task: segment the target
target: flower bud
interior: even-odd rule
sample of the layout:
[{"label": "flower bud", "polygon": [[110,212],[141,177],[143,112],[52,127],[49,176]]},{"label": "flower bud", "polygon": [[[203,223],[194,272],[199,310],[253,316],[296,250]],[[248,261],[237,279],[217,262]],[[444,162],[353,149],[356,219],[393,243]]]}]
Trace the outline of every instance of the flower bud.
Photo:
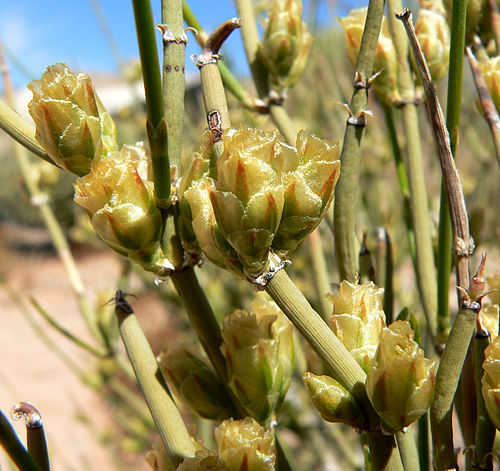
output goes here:
[{"label": "flower bud", "polygon": [[274,0],[268,18],[265,22],[265,29],[260,49],[262,59],[269,72],[271,81],[278,91],[284,88],[288,88],[294,85],[305,67],[312,42],[312,37],[307,30],[307,26],[302,20],[302,0]]},{"label": "flower bud", "polygon": [[329,299],[334,305],[331,327],[335,334],[364,370],[368,373],[370,362],[374,358],[379,341],[380,333],[386,324],[385,315],[382,308],[383,294],[384,290],[375,286],[373,282],[360,285],[351,283],[345,280],[341,283],[338,295],[328,295]]},{"label": "flower bud", "polygon": [[488,59],[482,60],[479,63],[479,67],[484,78],[493,101],[498,112],[500,113],[500,56],[496,56]]},{"label": "flower bud", "polygon": [[159,365],[162,372],[172,383],[184,402],[201,417],[219,421],[230,416],[230,400],[222,384],[208,364],[199,357],[194,348],[187,344],[173,346],[159,356]]},{"label": "flower bud", "polygon": [[483,326],[487,329],[492,339],[499,335],[499,304],[494,304],[488,303],[483,305],[480,311],[479,316]]},{"label": "flower bud", "polygon": [[318,376],[307,371],[303,376],[303,380],[312,403],[325,421],[336,423],[338,422],[347,424],[353,427],[361,429],[365,428],[368,424],[363,412],[359,406],[355,397],[346,390],[336,381],[332,378],[326,375]]},{"label": "flower bud", "polygon": [[86,209],[93,227],[103,240],[112,248],[119,253],[142,265],[147,270],[163,276],[168,264],[162,254],[159,244],[162,227],[162,217],[154,202],[152,181],[148,180],[145,165],[145,154],[142,145],[135,146],[124,146],[121,151],[110,154],[106,159],[94,162],[90,173],[75,182],[75,202]]},{"label": "flower bud", "polygon": [[446,75],[448,70],[449,62],[450,34],[448,25],[443,15],[432,10],[426,9],[421,9],[415,26],[415,30],[430,71],[433,80],[436,82]]},{"label": "flower bud", "polygon": [[223,319],[222,335],[224,342],[223,349],[227,364],[229,381],[234,392],[250,415],[261,423],[267,423],[276,409],[281,403],[289,387],[293,368],[294,354],[292,325],[276,306],[266,306],[261,303],[253,305],[255,312],[251,313],[243,310],[238,310]]},{"label": "flower bud", "polygon": [[[400,99],[397,82],[398,70],[398,64],[396,51],[389,30],[385,17],[383,17],[382,24],[378,40],[373,69],[374,73],[381,72],[373,82],[372,86],[380,100],[390,105],[392,103]],[[344,29],[347,55],[352,64],[356,65],[357,59],[359,52],[367,14],[367,8],[350,10],[349,16],[337,19]]]},{"label": "flower bud", "polygon": [[36,138],[52,159],[63,168],[79,176],[85,175],[89,173],[92,161],[99,158],[108,152],[117,150],[116,133],[113,121],[96,96],[89,75],[71,73],[66,64],[58,63],[49,67],[40,80],[33,81],[27,86],[33,93],[33,98],[29,104],[29,111],[36,125]]},{"label": "flower bud", "polygon": [[203,134],[197,150],[187,156],[182,158],[180,172],[181,178],[179,179],[176,192],[178,200],[177,204],[178,212],[176,219],[176,233],[181,239],[183,248],[188,257],[193,260],[198,260],[201,254],[201,250],[196,240],[196,236],[193,227],[193,215],[187,198],[186,193],[193,184],[208,177],[210,169],[210,161],[214,160],[212,148],[213,142],[211,133],[206,129]]},{"label": "flower bud", "polygon": [[274,436],[272,429],[267,430],[250,417],[247,417],[242,420],[225,420],[220,426],[216,428],[215,435],[218,446],[219,456],[225,463],[227,471],[275,471],[275,459]]},{"label": "flower bud", "polygon": [[309,135],[300,130],[297,137],[297,148],[285,148],[284,151],[288,157],[288,164],[283,173],[282,180],[285,190],[285,195],[283,211],[277,234],[273,242],[272,247],[281,257],[285,258],[298,247],[303,240],[319,225],[333,198],[333,191],[340,173],[340,160],[338,160],[339,147],[338,143],[322,140],[313,135]]},{"label": "flower bud", "polygon": [[425,358],[423,351],[413,339],[414,333],[407,321],[396,321],[387,328],[383,329],[380,335],[380,343],[367,376],[366,387],[367,394],[372,404],[386,426],[393,432],[401,431],[405,427],[417,420],[428,408],[433,397],[435,377],[435,362]]},{"label": "flower bud", "polygon": [[176,471],[229,471],[229,470],[224,463],[218,456],[217,454],[213,452],[206,449],[196,451],[195,457],[186,458],[179,466]]},{"label": "flower bud", "polygon": [[496,428],[500,430],[500,336],[497,336],[489,346],[485,350],[485,360],[483,364],[482,389],[482,393],[487,411],[490,419]]}]

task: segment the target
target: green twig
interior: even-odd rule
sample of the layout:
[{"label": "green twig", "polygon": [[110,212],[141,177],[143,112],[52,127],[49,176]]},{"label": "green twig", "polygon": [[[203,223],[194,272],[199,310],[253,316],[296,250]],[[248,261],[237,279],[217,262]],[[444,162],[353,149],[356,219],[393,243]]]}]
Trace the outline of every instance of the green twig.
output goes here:
[{"label": "green twig", "polygon": [[184,118],[185,68],[185,49],[187,42],[182,11],[182,0],[162,0],[162,23],[159,27],[163,34],[163,95],[165,103],[165,114],[168,136],[168,153],[169,161],[174,165],[179,165],[182,153]]},{"label": "green twig", "polygon": [[414,439],[410,430],[409,430],[404,433],[402,432],[397,433],[396,436],[397,443],[399,448],[405,471],[420,471],[420,464],[418,450]]},{"label": "green twig", "polygon": [[429,471],[430,458],[429,435],[429,415],[427,411],[426,413],[421,416],[418,421],[418,448],[419,460],[421,471]]},{"label": "green twig", "polygon": [[23,445],[17,436],[14,430],[4,414],[0,410],[0,444],[20,471],[42,471],[36,462]]},{"label": "green twig", "polygon": [[28,452],[36,462],[42,471],[50,471],[50,465],[46,439],[43,425],[39,411],[31,404],[25,402],[21,402],[14,405],[11,412],[12,417],[17,420],[21,419],[25,420],[27,435],[27,444]]},{"label": "green twig", "polygon": [[[371,421],[377,423],[378,419],[366,395],[365,385],[366,375],[359,365],[321,318],[312,308],[306,299],[290,279],[284,270],[279,270],[266,285],[267,292],[332,371],[335,378],[349,391],[353,394],[364,409]],[[377,465],[377,470],[402,470],[402,465],[395,441],[393,436],[383,436],[381,432],[368,432],[368,437],[370,445],[370,450]]]},{"label": "green twig", "polygon": [[[446,125],[450,137],[451,151],[454,157],[457,152],[461,107],[464,52],[465,48],[467,0],[454,0],[452,6],[450,49],[447,102],[446,111]],[[449,296],[450,276],[452,264],[452,230],[450,220],[448,203],[443,181],[441,188],[440,213],[438,243],[438,318],[441,325],[440,340],[445,341],[450,323]]]},{"label": "green twig", "polygon": [[377,242],[376,265],[375,271],[376,279],[375,281],[377,286],[384,287],[383,310],[386,316],[387,325],[392,323],[394,314],[393,313],[394,297],[393,286],[393,259],[391,238],[385,228],[377,228]]},{"label": "green twig", "polygon": [[31,152],[51,164],[57,166],[46,152],[35,139],[35,127],[23,118],[4,102],[0,99],[0,128],[2,129],[18,142]]},{"label": "green twig", "polygon": [[329,278],[329,274],[322,245],[321,235],[317,229],[311,233],[307,239],[309,244],[309,251],[311,258],[312,266],[313,282],[317,297],[317,301],[321,307],[320,313],[323,319],[327,322],[332,311],[332,304],[327,300],[326,296],[331,290]]},{"label": "green twig", "polygon": [[156,359],[135,315],[123,292],[118,291],[116,297],[116,306],[115,311],[118,321],[121,336],[141,388],[167,452],[171,466],[175,469],[186,457],[194,456],[195,449],[191,438],[161,373]]},{"label": "green twig", "polygon": [[[350,112],[352,113],[347,122],[341,157],[341,172],[336,188],[334,214],[335,244],[338,267],[341,280],[354,281],[358,268],[357,260],[358,248],[356,237],[355,223],[358,194],[362,136],[366,122],[365,113],[367,102],[367,87],[355,86],[350,105]],[[384,0],[370,0],[368,8],[367,16],[356,66],[356,82],[367,84],[372,74],[375,55],[383,14],[384,6]]]},{"label": "green twig", "polygon": [[151,153],[156,201],[158,206],[164,210],[170,206],[171,181],[167,139],[167,128],[164,115],[163,93],[160,70],[151,5],[149,0],[132,0],[142,69],[146,100],[147,124],[148,137]]}]

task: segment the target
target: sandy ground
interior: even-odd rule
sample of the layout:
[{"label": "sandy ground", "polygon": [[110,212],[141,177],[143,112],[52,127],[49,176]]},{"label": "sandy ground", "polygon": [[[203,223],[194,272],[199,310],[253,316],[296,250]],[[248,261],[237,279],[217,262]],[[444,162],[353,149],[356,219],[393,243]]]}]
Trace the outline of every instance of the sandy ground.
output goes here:
[{"label": "sandy ground", "polygon": [[[149,466],[141,458],[136,462],[117,465],[112,458],[113,451],[99,443],[99,438],[112,427],[109,407],[97,393],[82,385],[76,375],[72,373],[59,357],[39,339],[25,317],[4,288],[0,286],[0,408],[7,416],[13,404],[19,401],[31,402],[41,411],[48,439],[53,470],[105,470],[126,469],[149,470]],[[27,301],[32,296],[69,330],[90,341],[90,337],[79,314],[62,266],[58,259],[51,255],[42,255],[32,252],[23,255],[5,247],[5,240],[12,236],[7,228],[0,226],[0,274],[6,278],[9,285]],[[84,283],[90,293],[103,288],[114,290],[120,266],[116,257],[105,250],[91,252],[79,257],[77,261]],[[69,341],[63,338],[35,314],[47,335],[56,342],[62,350],[82,367],[90,365],[92,358]],[[148,324],[154,318],[162,318],[165,324],[165,311],[157,301],[150,300],[148,308]],[[24,422],[13,423],[19,435],[24,439],[25,433]],[[7,469],[7,459],[0,448],[0,469]],[[90,419],[90,423],[86,424],[76,418],[82,415]]]}]

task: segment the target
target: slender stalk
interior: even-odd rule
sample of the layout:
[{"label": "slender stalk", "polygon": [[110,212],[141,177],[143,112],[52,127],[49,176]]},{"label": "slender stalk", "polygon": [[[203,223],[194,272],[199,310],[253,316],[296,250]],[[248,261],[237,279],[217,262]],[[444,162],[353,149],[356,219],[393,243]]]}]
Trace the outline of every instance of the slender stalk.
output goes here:
[{"label": "slender stalk", "polygon": [[376,285],[384,288],[383,309],[386,316],[387,325],[392,323],[394,314],[393,313],[394,297],[393,286],[393,263],[392,244],[391,239],[387,231],[383,228],[378,228],[377,233],[377,246],[376,267],[375,271],[376,277]]},{"label": "slender stalk", "polygon": [[414,439],[410,430],[404,433],[400,432],[396,434],[396,439],[405,471],[420,471],[420,464],[418,450]]},{"label": "slender stalk", "polygon": [[458,469],[453,443],[452,420],[453,401],[462,369],[475,326],[478,313],[476,309],[472,309],[462,305],[451,331],[437,371],[434,397],[430,411],[433,446],[434,466],[437,471],[442,471],[452,469]]},{"label": "slender stalk", "polygon": [[32,456],[28,452],[19,439],[11,425],[3,413],[0,410],[0,444],[20,471],[42,471]]},{"label": "slender stalk", "polygon": [[[317,313],[312,308],[306,299],[290,279],[284,270],[279,270],[264,288],[318,354],[331,369],[335,378],[349,391],[355,396],[370,418],[376,423],[378,419],[366,395],[365,386],[366,374]],[[378,470],[401,470],[402,466],[394,437],[383,436],[381,432],[369,432],[368,437],[372,454]]]},{"label": "slender stalk", "polygon": [[31,152],[49,163],[57,166],[50,157],[35,139],[35,127],[23,118],[4,102],[0,99],[0,128]]},{"label": "slender stalk", "polygon": [[488,88],[479,68],[478,63],[470,47],[467,47],[466,51],[473,77],[479,98],[479,102],[487,122],[489,126],[493,141],[496,156],[498,164],[500,165],[500,119],[499,114],[491,98]]},{"label": "slender stalk", "polygon": [[429,415],[427,411],[426,413],[419,418],[418,423],[418,448],[419,460],[421,471],[429,471],[430,459],[429,434]]},{"label": "slender stalk", "polygon": [[318,230],[315,230],[308,236],[309,250],[311,257],[313,275],[314,285],[317,295],[317,300],[321,308],[321,314],[326,323],[332,310],[332,304],[327,300],[325,295],[329,293],[331,288],[330,287],[329,275],[322,244],[321,237]]},{"label": "slender stalk", "polygon": [[167,139],[167,128],[164,116],[163,94],[153,18],[151,5],[149,0],[132,0],[144,83],[146,100],[147,124],[148,138],[150,146],[154,181],[155,195],[158,208],[167,209],[170,204],[171,181]]},{"label": "slender stalk", "polygon": [[400,189],[403,199],[403,215],[408,237],[409,250],[415,271],[416,273],[415,236],[412,226],[411,211],[410,193],[407,174],[401,152],[397,137],[397,133],[394,118],[395,109],[383,104],[385,123],[389,133],[392,151],[395,162],[397,176]]},{"label": "slender stalk", "polygon": [[76,336],[66,329],[52,317],[48,313],[34,298],[30,298],[31,303],[44,319],[61,334],[75,344],[84,350],[93,355],[99,358],[104,358],[106,354]]},{"label": "slender stalk", "polygon": [[475,466],[482,471],[493,471],[493,463],[492,456],[487,454],[492,451],[495,437],[496,430],[489,417],[485,405],[482,393],[482,384],[481,380],[483,373],[482,365],[485,358],[484,351],[491,341],[490,334],[486,331],[478,328],[476,334],[473,340],[473,352],[477,407],[477,419],[474,444],[475,444],[474,456]]},{"label": "slender stalk", "polygon": [[[394,15],[390,15],[390,23],[392,36],[398,58],[398,88],[403,102],[402,112],[406,142],[406,167],[410,192],[412,225],[415,236],[416,276],[421,301],[430,331],[435,335],[437,328],[437,299],[436,274],[430,225],[431,221],[428,208],[428,200],[422,154],[417,107],[415,103],[415,90],[408,57],[409,49],[409,44],[404,28]],[[402,0],[388,0],[389,12],[402,11]]]},{"label": "slender stalk", "polygon": [[21,402],[14,405],[11,412],[11,416],[16,420],[23,419],[25,420],[27,435],[27,442],[28,452],[36,462],[42,471],[50,471],[50,465],[46,439],[45,436],[44,428],[39,411],[31,404],[25,402]]},{"label": "slender stalk", "polygon": [[190,436],[162,375],[159,369],[158,364],[145,335],[132,308],[125,299],[124,292],[118,291],[116,297],[116,303],[115,313],[117,317],[121,336],[124,344],[154,421],[159,432],[166,449],[170,464],[175,469],[186,457],[194,456],[195,450],[192,440]]},{"label": "slender stalk", "polygon": [[[446,115],[446,125],[450,137],[451,151],[453,156],[457,154],[461,106],[464,56],[466,29],[466,20],[467,0],[455,0],[452,4],[452,9],[448,88]],[[440,340],[445,341],[450,323],[449,296],[450,275],[452,264],[452,232],[450,220],[448,203],[443,181],[441,188],[440,212],[438,240],[438,318],[441,325]]]},{"label": "slender stalk", "polygon": [[182,0],[162,0],[162,25],[159,26],[163,33],[163,92],[168,139],[168,153],[169,161],[173,164],[178,165],[182,154],[182,149],[184,118],[185,69],[185,50],[187,38],[183,28],[184,24],[182,10]]},{"label": "slender stalk", "polygon": [[357,258],[358,246],[356,238],[355,219],[358,194],[362,136],[364,132],[365,120],[365,111],[367,104],[367,83],[372,74],[376,48],[380,31],[384,7],[384,0],[370,0],[368,8],[367,16],[356,66],[356,75],[355,82],[363,85],[355,85],[350,104],[350,111],[352,115],[347,122],[341,157],[341,172],[336,188],[334,214],[335,246],[340,279],[354,281],[358,268]]}]

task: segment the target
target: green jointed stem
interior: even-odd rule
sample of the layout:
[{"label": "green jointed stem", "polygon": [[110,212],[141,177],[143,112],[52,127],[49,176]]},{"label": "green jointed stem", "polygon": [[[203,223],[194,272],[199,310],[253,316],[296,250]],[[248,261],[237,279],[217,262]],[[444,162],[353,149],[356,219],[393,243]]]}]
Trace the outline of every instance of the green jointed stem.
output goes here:
[{"label": "green jointed stem", "polygon": [[138,320],[129,304],[121,297],[117,302],[115,311],[118,321],[121,336],[138,381],[166,449],[173,470],[187,457],[194,456],[195,450],[194,445],[180,414],[172,398],[147,339],[139,324]]},{"label": "green jointed stem", "polygon": [[478,330],[473,341],[473,353],[475,377],[477,408],[477,419],[474,444],[475,444],[475,451],[473,458],[482,471],[493,471],[493,460],[491,455],[487,457],[485,456],[492,451],[495,438],[496,430],[488,415],[482,393],[482,384],[481,380],[483,373],[482,365],[485,359],[484,350],[489,344],[491,339],[487,331]]},{"label": "green jointed stem", "polygon": [[[355,221],[358,194],[361,151],[361,144],[364,127],[354,125],[352,118],[347,123],[341,155],[341,170],[335,193],[334,222],[336,253],[340,279],[354,281],[358,268],[358,254],[359,248],[356,240]],[[366,84],[372,74],[376,48],[380,31],[384,7],[384,0],[370,0],[368,8],[366,21],[356,67],[363,80]],[[355,87],[350,104],[350,110],[354,119],[360,118],[367,105],[367,89]]]},{"label": "green jointed stem", "polygon": [[14,430],[4,414],[0,410],[0,444],[20,471],[42,471],[31,455],[27,451],[17,436]]},{"label": "green jointed stem", "polygon": [[[266,286],[266,291],[271,297],[332,371],[335,378],[350,392],[354,395],[372,420],[378,421],[366,394],[365,386],[366,374],[323,320],[312,308],[303,295],[293,283],[284,270],[279,270]],[[395,441],[394,436],[386,437],[380,432],[369,432],[370,449],[375,461],[378,465],[377,470],[402,470],[402,465]]]},{"label": "green jointed stem", "polygon": [[184,24],[182,10],[182,0],[162,0],[162,8],[163,52],[163,92],[168,138],[168,151],[169,161],[174,165],[178,165],[181,159],[184,121],[185,65],[185,50],[187,39],[184,32]]},{"label": "green jointed stem", "polygon": [[[406,140],[406,166],[410,193],[412,225],[415,236],[416,274],[418,288],[425,315],[431,332],[435,335],[436,329],[437,296],[436,281],[436,274],[430,225],[431,221],[428,208],[428,200],[425,181],[418,117],[417,106],[414,102],[415,96],[415,89],[408,57],[409,51],[409,43],[403,24],[391,13],[389,20],[391,27],[391,31],[398,58],[398,82],[399,92],[403,101],[402,110],[404,129]],[[389,12],[400,12],[402,8],[402,0],[388,0]]]},{"label": "green jointed stem", "polygon": [[314,285],[317,297],[317,302],[321,307],[320,313],[323,319],[327,322],[332,311],[332,305],[326,298],[326,294],[330,293],[330,285],[328,268],[326,262],[325,255],[323,250],[321,236],[318,230],[314,230],[308,237],[309,251],[311,258]]},{"label": "green jointed stem", "polygon": [[155,30],[151,5],[149,0],[132,0],[140,55],[145,91],[146,102],[148,138],[151,150],[155,193],[157,205],[165,210],[170,204],[171,181],[166,129],[166,124],[164,120],[164,108],[162,83],[156,43]]},{"label": "green jointed stem", "polygon": [[5,103],[0,99],[0,127],[14,139],[34,154],[51,164],[56,165],[45,151],[35,139],[35,127],[23,118]]},{"label": "green jointed stem", "polygon": [[453,401],[467,353],[476,323],[478,311],[477,306],[464,304],[460,310],[451,331],[437,371],[434,398],[430,410],[434,465],[436,471],[443,471],[457,468],[457,462],[453,443],[452,422]]},{"label": "green jointed stem", "polygon": [[[452,10],[448,88],[446,115],[446,124],[450,137],[450,141],[453,157],[457,151],[461,106],[464,53],[465,47],[467,0],[454,0]],[[445,189],[442,183],[439,218],[438,251],[438,324],[438,339],[446,340],[450,323],[449,294],[450,277],[452,258],[452,229],[450,221],[449,210]]]}]

